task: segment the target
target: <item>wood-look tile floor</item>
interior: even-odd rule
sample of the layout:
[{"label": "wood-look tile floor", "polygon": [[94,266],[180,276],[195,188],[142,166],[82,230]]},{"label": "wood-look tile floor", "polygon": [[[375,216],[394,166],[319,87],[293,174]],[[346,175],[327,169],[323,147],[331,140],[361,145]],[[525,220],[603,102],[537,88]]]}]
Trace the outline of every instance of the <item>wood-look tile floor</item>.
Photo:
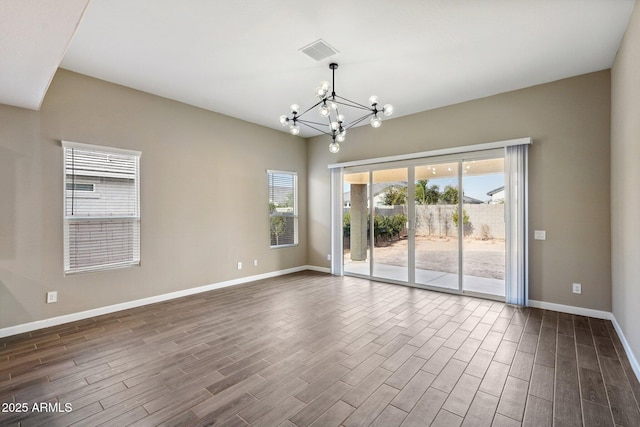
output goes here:
[{"label": "wood-look tile floor", "polygon": [[[0,339],[0,401],[6,411],[14,403],[27,404],[29,412],[0,413],[0,424],[28,426],[167,425],[354,426],[359,425],[400,426],[640,426],[640,388],[611,322],[535,309],[513,307],[497,302],[311,272],[306,272],[223,289],[11,337]],[[60,412],[33,412],[32,404],[49,403]],[[65,404],[70,404],[71,412],[64,412]]]}]

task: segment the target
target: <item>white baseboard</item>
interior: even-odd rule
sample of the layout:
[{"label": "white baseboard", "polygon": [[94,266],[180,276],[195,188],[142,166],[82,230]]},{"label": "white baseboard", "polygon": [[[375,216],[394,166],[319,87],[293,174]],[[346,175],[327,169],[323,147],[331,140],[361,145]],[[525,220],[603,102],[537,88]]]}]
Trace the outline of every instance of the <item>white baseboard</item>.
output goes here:
[{"label": "white baseboard", "polygon": [[610,320],[614,317],[611,312],[597,310],[573,306],[565,305],[533,300],[529,300],[528,305],[535,308],[539,308],[554,311],[597,318],[602,319]]},{"label": "white baseboard", "polygon": [[0,329],[0,338],[1,338],[76,321],[133,308],[174,299],[217,289],[274,277],[307,270],[330,273],[330,269],[321,267],[305,265],[297,267],[261,274],[220,282],[208,285],[178,291],[117,304],[65,315],[8,327]]},{"label": "white baseboard", "polygon": [[640,365],[627,340],[622,330],[615,317],[613,314],[611,320],[616,331],[622,343],[626,353],[627,357],[636,376],[640,381]]},{"label": "white baseboard", "polygon": [[578,315],[580,315],[609,320],[611,321],[624,347],[627,357],[636,376],[640,381],[640,365],[633,351],[629,345],[622,329],[618,323],[613,313],[609,312],[573,306],[544,302],[543,301],[529,300],[529,306],[544,309]]},{"label": "white baseboard", "polygon": [[307,265],[305,269],[308,270],[330,274],[331,273],[331,269],[327,267],[323,267]]}]

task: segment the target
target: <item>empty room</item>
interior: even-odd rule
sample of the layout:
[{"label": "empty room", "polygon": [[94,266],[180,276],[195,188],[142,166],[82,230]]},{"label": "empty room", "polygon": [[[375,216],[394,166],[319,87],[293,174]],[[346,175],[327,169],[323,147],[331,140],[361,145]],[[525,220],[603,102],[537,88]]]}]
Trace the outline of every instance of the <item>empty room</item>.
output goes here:
[{"label": "empty room", "polygon": [[406,1],[294,2],[103,0],[1,0],[0,7],[0,426],[369,426],[640,426],[640,167],[640,7],[635,0]]}]

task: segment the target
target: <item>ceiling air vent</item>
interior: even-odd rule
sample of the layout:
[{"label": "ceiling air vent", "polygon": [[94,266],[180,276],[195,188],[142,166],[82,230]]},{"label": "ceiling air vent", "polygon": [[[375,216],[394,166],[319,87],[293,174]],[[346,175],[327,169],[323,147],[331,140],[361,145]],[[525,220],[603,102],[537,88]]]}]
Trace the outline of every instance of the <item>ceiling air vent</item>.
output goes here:
[{"label": "ceiling air vent", "polygon": [[330,57],[338,53],[339,52],[326,43],[324,40],[320,39],[300,49],[301,52],[307,55],[316,61],[320,61]]}]

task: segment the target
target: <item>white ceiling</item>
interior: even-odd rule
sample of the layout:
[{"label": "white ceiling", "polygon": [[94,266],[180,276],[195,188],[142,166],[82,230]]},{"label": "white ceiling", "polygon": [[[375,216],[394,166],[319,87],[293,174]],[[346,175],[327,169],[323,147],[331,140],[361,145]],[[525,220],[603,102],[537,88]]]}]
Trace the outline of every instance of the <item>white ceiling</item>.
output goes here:
[{"label": "white ceiling", "polygon": [[71,40],[89,0],[0,0],[0,103],[36,110],[40,108],[41,102]]},{"label": "white ceiling", "polygon": [[[260,1],[186,0],[91,0],[60,67],[280,130],[278,118],[294,102],[306,107],[315,103],[314,90],[321,80],[330,80],[329,62],[340,63],[336,75],[337,94],[365,104],[371,94],[378,95],[382,104],[393,103],[396,117],[611,67],[630,16],[635,0],[355,0],[349,1],[327,0],[320,2],[281,0]],[[1,25],[23,18],[32,28],[19,28],[8,43],[0,42],[0,60],[14,70],[9,79],[0,73],[0,103],[38,108],[32,99],[44,96],[47,87],[34,77],[32,84],[13,84],[23,72],[22,68],[51,76],[58,64],[38,57],[59,55],[60,45],[54,42],[61,26],[73,33],[73,19],[84,0],[47,1],[8,0],[15,5],[55,3],[45,12],[25,6],[15,7],[15,18],[0,18]],[[321,37],[340,53],[318,63],[298,50]],[[76,12],[42,22],[41,15],[51,16],[63,3]],[[31,59],[22,61],[19,54],[8,52],[16,46],[27,51]]]}]

